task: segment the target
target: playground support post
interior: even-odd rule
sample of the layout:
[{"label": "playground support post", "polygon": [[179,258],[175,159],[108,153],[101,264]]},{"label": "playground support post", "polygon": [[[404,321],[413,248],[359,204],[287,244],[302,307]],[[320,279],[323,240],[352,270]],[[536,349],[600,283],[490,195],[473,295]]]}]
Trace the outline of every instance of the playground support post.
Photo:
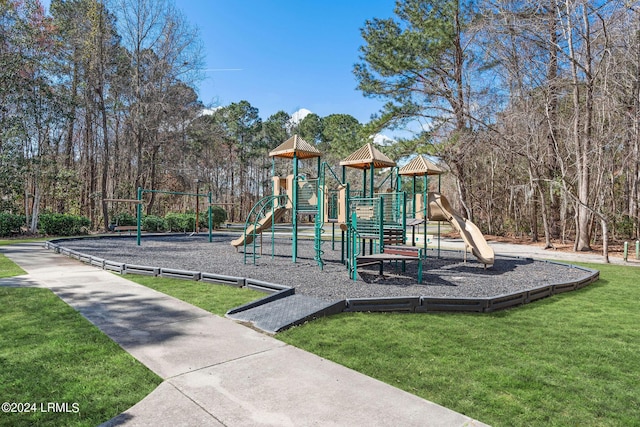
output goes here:
[{"label": "playground support post", "polygon": [[357,281],[357,255],[358,251],[357,247],[358,243],[358,239],[356,235],[357,225],[357,215],[355,211],[351,215],[351,224],[348,228],[352,247],[350,248],[349,261],[349,267],[351,271],[353,281]]},{"label": "playground support post", "polygon": [[371,163],[370,168],[370,175],[369,179],[370,181],[370,190],[369,188],[370,197],[373,198],[374,194],[374,176],[375,170],[374,165],[375,164]]},{"label": "playground support post", "polygon": [[200,180],[196,178],[195,182],[196,188],[196,201],[195,220],[195,234],[199,234],[199,188]]},{"label": "playground support post", "polygon": [[[350,233],[346,233],[341,227],[341,236],[342,240],[341,251],[341,262],[343,265],[347,263],[345,256],[348,258],[349,254]],[[343,179],[345,187],[345,201],[344,205],[345,213],[345,219],[347,223],[349,223],[350,215],[350,187],[349,183],[345,183]],[[346,236],[346,252],[345,249],[345,234]],[[345,169],[343,165],[343,178]]]},{"label": "playground support post", "polygon": [[362,197],[365,197],[367,192],[367,169],[365,168],[363,168],[363,178],[362,189],[363,187]]},{"label": "playground support post", "polygon": [[[407,237],[406,234],[407,220],[406,222],[407,217],[406,212],[406,191],[405,193],[404,191],[400,193],[402,198],[401,203],[402,213],[401,211],[402,227],[402,240],[403,244],[406,244]],[[400,207],[397,208],[400,209]]]},{"label": "playground support post", "polygon": [[[384,253],[384,201],[383,197],[379,197],[378,200],[379,223],[379,250],[378,248],[379,253]],[[371,254],[371,249],[370,252]]]},{"label": "playground support post", "polygon": [[316,192],[317,194],[317,210],[315,218],[314,239],[315,258],[321,270],[323,270],[324,264],[322,257],[323,253],[322,248],[322,238],[324,222],[325,186],[325,177],[324,168],[321,169],[320,161],[318,157],[318,176]]},{"label": "playground support post", "polygon": [[298,162],[297,155],[294,151],[293,158],[293,176],[292,203],[292,260],[295,264],[297,260],[297,231],[298,227],[297,220],[297,205],[298,201],[297,198],[298,176]]},{"label": "playground support post", "polygon": [[413,175],[412,184],[412,217],[416,219],[416,177],[417,176]]},{"label": "playground support post", "polygon": [[423,205],[424,213],[423,211],[424,227],[423,246],[425,250],[425,255],[427,252],[427,243],[428,235],[427,230],[429,217],[428,219],[428,188],[429,184],[428,179],[428,175],[426,174],[424,175],[423,190]]},{"label": "playground support post", "polygon": [[210,243],[212,242],[212,228],[213,224],[212,211],[212,194],[211,190],[208,194],[208,200],[209,204],[208,209],[208,222],[209,234],[208,238]]},{"label": "playground support post", "polygon": [[[271,230],[271,259],[274,259],[275,249],[275,224],[272,219]],[[276,177],[275,157],[271,157],[271,176]],[[276,187],[280,186],[276,186],[276,182],[272,179],[272,196],[280,196],[279,191],[280,190],[276,191]],[[275,205],[274,207],[275,202],[272,202],[272,207],[271,212],[272,218],[274,218],[275,212]],[[280,199],[277,199],[278,205],[280,207]]]},{"label": "playground support post", "polygon": [[[439,260],[441,256],[441,221],[438,221],[438,235],[437,256]],[[438,175],[438,193],[441,193],[441,175]],[[427,202],[428,204],[428,199]]]}]

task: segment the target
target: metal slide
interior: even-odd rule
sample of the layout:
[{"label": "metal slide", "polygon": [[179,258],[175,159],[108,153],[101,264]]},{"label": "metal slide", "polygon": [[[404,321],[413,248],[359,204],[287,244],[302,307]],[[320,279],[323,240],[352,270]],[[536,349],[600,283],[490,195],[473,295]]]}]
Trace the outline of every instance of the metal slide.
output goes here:
[{"label": "metal slide", "polygon": [[450,205],[447,199],[439,193],[435,192],[429,192],[428,196],[429,206],[429,220],[440,221],[448,221],[460,234],[466,245],[471,248],[472,253],[480,262],[490,266],[494,264],[495,256],[493,249],[487,243],[482,233],[477,226],[470,221],[460,216]]},{"label": "metal slide", "polygon": [[289,208],[283,207],[278,207],[271,211],[272,210],[267,211],[265,217],[260,220],[257,224],[253,224],[246,228],[245,232],[238,238],[230,242],[232,245],[237,248],[244,245],[246,239],[246,244],[252,243],[255,235],[260,234],[265,229],[271,227],[272,221],[277,222]]}]

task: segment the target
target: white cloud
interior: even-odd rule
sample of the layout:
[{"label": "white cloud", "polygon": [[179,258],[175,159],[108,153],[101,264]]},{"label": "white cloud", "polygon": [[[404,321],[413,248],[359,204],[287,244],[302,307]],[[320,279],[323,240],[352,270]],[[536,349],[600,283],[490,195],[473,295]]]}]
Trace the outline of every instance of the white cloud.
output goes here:
[{"label": "white cloud", "polygon": [[308,115],[312,113],[309,109],[302,108],[292,113],[290,121],[289,119],[289,124],[290,126],[294,126],[298,124]]},{"label": "white cloud", "polygon": [[395,144],[397,141],[394,139],[383,134],[378,133],[378,134],[373,135],[372,140],[373,138],[373,143],[374,143],[381,146],[387,146]]},{"label": "white cloud", "polygon": [[203,108],[200,113],[201,116],[206,115],[212,115],[219,109],[223,107],[219,106],[218,107],[210,108]]}]

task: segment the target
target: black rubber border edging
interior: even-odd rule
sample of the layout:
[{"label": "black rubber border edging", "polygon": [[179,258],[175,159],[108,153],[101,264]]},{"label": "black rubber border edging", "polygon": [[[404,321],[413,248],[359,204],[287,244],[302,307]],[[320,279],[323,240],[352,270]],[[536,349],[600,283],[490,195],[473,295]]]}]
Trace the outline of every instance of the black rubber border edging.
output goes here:
[{"label": "black rubber border edging", "polygon": [[[418,313],[441,312],[465,312],[486,313],[508,309],[533,302],[554,295],[584,288],[599,279],[599,270],[553,261],[536,259],[534,261],[556,264],[581,270],[586,273],[585,277],[577,281],[545,284],[529,290],[487,298],[473,298],[419,297],[350,298],[338,303],[324,314],[328,315],[336,314],[340,312],[395,312]],[[45,248],[103,269],[123,274],[142,274],[158,276],[162,271],[166,272],[165,277],[176,277],[212,283],[217,283],[240,287],[246,287],[272,294],[260,299],[230,310],[227,315],[235,314],[295,294],[295,288],[248,278],[220,275],[214,273],[164,269],[157,267],[131,265],[90,256],[64,247],[58,243],[68,240],[76,240],[76,238],[62,238],[44,242]],[[504,256],[502,257],[515,259],[534,260],[530,257]],[[308,319],[301,319],[288,326],[298,324]],[[340,305],[344,307],[341,311],[336,310]]]}]

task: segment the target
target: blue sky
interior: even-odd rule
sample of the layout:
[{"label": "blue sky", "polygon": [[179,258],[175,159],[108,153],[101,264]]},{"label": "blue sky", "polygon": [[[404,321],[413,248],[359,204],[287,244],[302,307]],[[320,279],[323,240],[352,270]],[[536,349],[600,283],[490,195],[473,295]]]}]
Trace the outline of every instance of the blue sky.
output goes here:
[{"label": "blue sky", "polygon": [[352,72],[353,66],[359,59],[358,48],[364,43],[359,32],[367,19],[392,17],[395,0],[317,0],[313,1],[271,0],[175,0],[177,6],[191,23],[199,28],[206,52],[207,79],[200,84],[199,96],[203,102],[224,105],[245,99],[258,109],[263,120],[280,110],[291,114],[303,107],[321,116],[337,113],[351,114],[363,124],[382,107],[382,102],[366,98],[356,88],[357,83]]},{"label": "blue sky", "polygon": [[[359,32],[367,19],[392,17],[396,0],[174,0],[176,6],[191,24],[199,29],[206,54],[206,79],[200,83],[198,93],[203,103],[223,106],[243,100],[258,108],[262,120],[281,110],[291,114],[303,107],[323,117],[335,113],[352,115],[362,123],[368,122],[372,114],[379,111],[384,102],[364,97],[356,88],[357,83],[352,72],[354,64],[360,61],[358,48],[364,43]],[[47,9],[51,0],[41,0]]]}]

